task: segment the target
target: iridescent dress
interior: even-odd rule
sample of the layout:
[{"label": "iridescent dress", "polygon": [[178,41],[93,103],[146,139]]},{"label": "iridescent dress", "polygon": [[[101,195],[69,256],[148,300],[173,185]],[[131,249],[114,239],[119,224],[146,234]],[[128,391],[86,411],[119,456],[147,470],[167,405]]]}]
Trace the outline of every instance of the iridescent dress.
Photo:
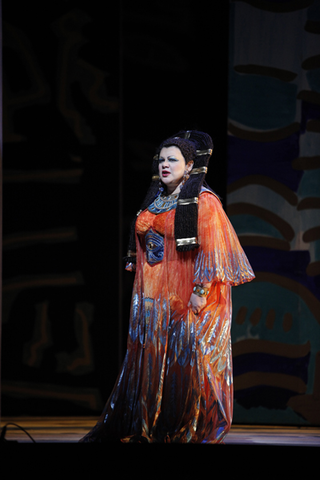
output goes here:
[{"label": "iridescent dress", "polygon": [[[137,250],[135,279],[133,289],[126,355],[116,383],[97,424],[81,441],[86,442],[168,442],[191,443],[220,443],[230,429],[233,409],[233,384],[230,327],[232,314],[231,287],[250,281],[254,278],[254,274],[235,232],[223,209],[220,200],[210,191],[203,188],[199,197],[198,216],[198,236],[199,248],[188,252],[177,252],[174,231],[174,224],[176,201],[163,202],[159,196],[152,205],[138,216],[136,223],[136,238]],[[197,317],[188,306],[194,284],[212,282],[205,307]]]}]

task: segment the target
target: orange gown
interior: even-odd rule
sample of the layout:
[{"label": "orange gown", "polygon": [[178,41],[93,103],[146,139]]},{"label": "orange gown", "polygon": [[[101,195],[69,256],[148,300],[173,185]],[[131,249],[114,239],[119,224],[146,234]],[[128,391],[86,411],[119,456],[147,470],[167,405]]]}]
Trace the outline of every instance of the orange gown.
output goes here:
[{"label": "orange gown", "polygon": [[[220,200],[208,190],[203,189],[199,197],[198,218],[198,241],[201,247],[189,252],[177,252],[174,234],[175,208],[165,213],[154,214],[147,209],[138,216],[136,223],[137,254],[126,355],[116,383],[97,424],[82,441],[110,442],[114,441],[135,442],[221,443],[230,428],[233,410],[233,385],[230,329],[232,316],[231,287],[250,281],[254,278],[254,274],[235,232],[223,209]],[[194,284],[212,282],[206,305],[199,315],[194,315],[188,305]],[[156,263],[148,264],[145,237],[151,230],[163,238],[163,259]]]}]

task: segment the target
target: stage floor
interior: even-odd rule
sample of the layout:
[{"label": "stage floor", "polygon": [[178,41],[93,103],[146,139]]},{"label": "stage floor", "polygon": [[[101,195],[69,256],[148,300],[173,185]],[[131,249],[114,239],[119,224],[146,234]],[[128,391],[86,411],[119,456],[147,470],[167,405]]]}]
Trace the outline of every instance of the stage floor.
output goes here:
[{"label": "stage floor", "polygon": [[[8,417],[3,417],[0,423],[1,433],[4,433],[3,427],[7,425],[4,437],[5,441],[9,441],[21,443],[77,443],[80,438],[86,434],[95,423],[96,419],[91,417]],[[315,447],[320,446],[320,428],[307,427],[286,427],[264,426],[233,425],[224,442],[225,445],[246,445],[291,446],[302,446]]]}]

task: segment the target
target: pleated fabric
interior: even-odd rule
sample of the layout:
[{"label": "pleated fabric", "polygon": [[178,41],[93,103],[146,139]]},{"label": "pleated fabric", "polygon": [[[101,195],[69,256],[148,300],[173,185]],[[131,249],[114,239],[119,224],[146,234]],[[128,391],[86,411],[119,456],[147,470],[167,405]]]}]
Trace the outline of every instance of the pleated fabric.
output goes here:
[{"label": "pleated fabric", "polygon": [[[174,228],[175,209],[156,215],[146,210],[139,215],[136,224],[137,263],[132,298],[126,355],[116,383],[97,424],[81,441],[86,442],[120,442],[179,443],[221,443],[231,426],[233,409],[233,386],[231,340],[230,336],[232,312],[231,287],[250,281],[254,278],[254,273],[218,198],[205,189],[199,197],[198,229],[200,248],[187,252],[178,252],[175,245]],[[164,237],[164,252],[162,261],[151,265],[147,262],[145,236],[150,229]],[[197,317],[188,306],[194,284],[212,282],[206,306]]]}]

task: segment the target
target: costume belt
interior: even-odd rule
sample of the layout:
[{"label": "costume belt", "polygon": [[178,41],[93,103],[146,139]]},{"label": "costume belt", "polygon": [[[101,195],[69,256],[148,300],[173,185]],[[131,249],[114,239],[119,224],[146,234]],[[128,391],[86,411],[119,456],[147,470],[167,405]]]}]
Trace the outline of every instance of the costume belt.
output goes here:
[{"label": "costume belt", "polygon": [[164,237],[150,229],[145,237],[146,245],[146,254],[148,263],[151,265],[162,261],[164,253]]}]

